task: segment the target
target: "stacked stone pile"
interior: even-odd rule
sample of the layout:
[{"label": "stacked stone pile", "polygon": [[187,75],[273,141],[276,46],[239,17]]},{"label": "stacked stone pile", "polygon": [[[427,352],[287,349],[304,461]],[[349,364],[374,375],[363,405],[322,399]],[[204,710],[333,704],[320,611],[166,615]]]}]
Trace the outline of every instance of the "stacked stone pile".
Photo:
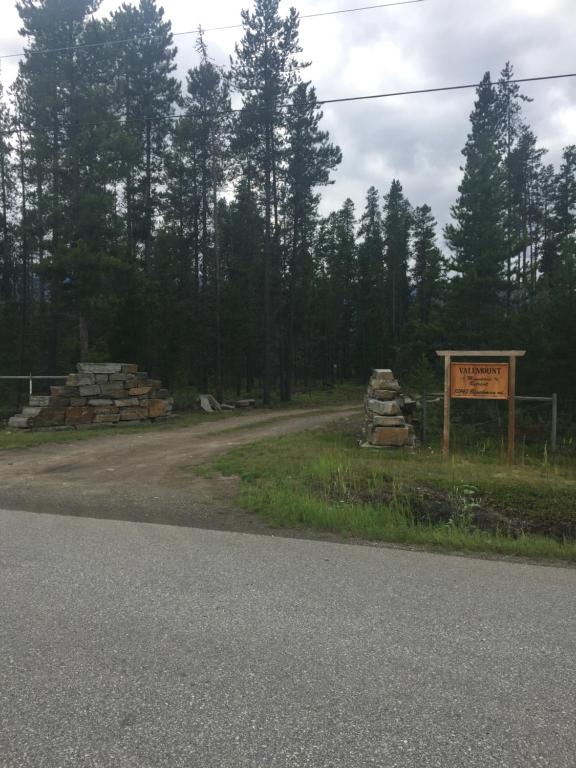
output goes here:
[{"label": "stacked stone pile", "polygon": [[70,429],[164,420],[172,412],[173,402],[167,390],[162,388],[161,382],[149,378],[148,373],[138,371],[138,366],[134,364],[108,363],[78,363],[77,372],[69,375],[64,386],[52,386],[50,396],[31,396],[28,407],[24,408],[22,413],[11,418],[8,423],[9,427],[20,429]]},{"label": "stacked stone pile", "polygon": [[366,418],[364,432],[365,440],[362,447],[414,447],[415,443],[414,429],[409,419],[415,404],[413,400],[402,393],[401,388],[392,371],[388,369],[373,369],[365,398],[365,406]]}]

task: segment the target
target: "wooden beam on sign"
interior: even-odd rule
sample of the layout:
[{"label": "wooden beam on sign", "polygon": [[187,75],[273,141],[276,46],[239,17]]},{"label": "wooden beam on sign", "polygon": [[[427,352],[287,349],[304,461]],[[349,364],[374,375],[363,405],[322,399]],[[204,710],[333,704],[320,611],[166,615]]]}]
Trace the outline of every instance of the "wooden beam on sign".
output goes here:
[{"label": "wooden beam on sign", "polygon": [[516,384],[516,357],[510,357],[509,362],[509,382],[508,405],[508,442],[507,461],[510,466],[514,463],[515,443],[515,424],[516,400],[515,396]]},{"label": "wooden beam on sign", "polygon": [[525,350],[484,350],[480,351],[458,350],[441,350],[436,352],[437,356],[442,357],[468,357],[472,356],[477,357],[504,357],[513,358],[525,356],[526,352]]},{"label": "wooden beam on sign", "polygon": [[445,356],[444,389],[444,412],[443,435],[443,455],[445,459],[449,456],[450,444],[450,429],[451,407],[451,358],[449,354]]}]

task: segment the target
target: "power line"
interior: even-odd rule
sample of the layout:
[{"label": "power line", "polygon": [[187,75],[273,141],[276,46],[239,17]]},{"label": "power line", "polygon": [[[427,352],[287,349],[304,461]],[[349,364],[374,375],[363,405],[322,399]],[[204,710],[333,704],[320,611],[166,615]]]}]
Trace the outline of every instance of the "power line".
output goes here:
[{"label": "power line", "polygon": [[[392,92],[362,96],[355,96],[321,100],[317,102],[323,105],[368,100],[372,100],[392,97],[442,92],[478,88],[481,83],[472,83],[452,86],[448,86],[432,88]],[[576,73],[562,74],[513,79],[505,82],[514,83],[523,83],[544,81],[560,79],[572,78],[576,77]]]},{"label": "power line", "polygon": [[[56,48],[35,50],[30,53],[37,55],[44,55],[78,50],[125,45],[147,39],[153,39],[159,36],[149,35],[142,35],[124,39],[82,44]],[[390,7],[407,5],[425,2],[429,0],[398,0],[393,2],[329,11],[301,15],[299,19],[307,19],[358,12],[380,9]],[[203,33],[207,33],[239,29],[243,28],[243,24],[235,24],[202,29]],[[198,34],[199,28],[178,32],[172,32],[172,37],[184,36]],[[1,55],[0,60],[22,57],[26,55],[25,50],[17,53]]]},{"label": "power line", "polygon": [[[392,92],[360,96],[353,96],[330,99],[318,99],[317,103],[321,105],[374,100],[393,97],[445,92],[468,89],[474,89],[480,87],[481,81],[476,83]],[[134,118],[119,117],[115,119],[92,122],[85,122],[77,124],[78,127],[94,127],[102,125],[128,125],[134,123],[148,123],[162,121],[182,120],[188,116],[187,112],[176,113],[157,116],[146,116]],[[548,81],[572,78],[576,77],[576,73],[569,73],[523,78],[517,78],[506,81],[508,83],[524,83]],[[265,113],[270,111],[262,108],[239,107],[222,110],[207,111],[203,113],[204,117],[229,115],[242,112],[247,109],[256,113]],[[23,129],[30,130],[36,130],[22,126],[0,134],[5,136],[12,135]],[[274,111],[291,108],[293,103],[275,105]]]}]

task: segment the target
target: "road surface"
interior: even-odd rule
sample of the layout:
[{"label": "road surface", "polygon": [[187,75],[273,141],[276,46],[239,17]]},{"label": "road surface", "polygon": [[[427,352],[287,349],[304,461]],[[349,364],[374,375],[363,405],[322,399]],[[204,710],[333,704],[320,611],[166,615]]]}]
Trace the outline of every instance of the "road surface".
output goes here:
[{"label": "road surface", "polygon": [[407,768],[574,768],[576,749],[576,570],[358,546],[167,526],[0,511],[0,765],[5,768]]}]

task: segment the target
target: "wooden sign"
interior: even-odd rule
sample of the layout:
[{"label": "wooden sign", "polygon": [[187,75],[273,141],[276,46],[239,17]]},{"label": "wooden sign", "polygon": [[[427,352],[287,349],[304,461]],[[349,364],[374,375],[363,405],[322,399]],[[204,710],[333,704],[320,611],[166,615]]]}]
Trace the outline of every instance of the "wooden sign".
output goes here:
[{"label": "wooden sign", "polygon": [[452,362],[450,379],[451,385],[451,397],[461,399],[482,399],[505,400],[509,399],[509,363],[502,363],[484,362],[476,360],[472,362]]},{"label": "wooden sign", "polygon": [[[515,393],[516,359],[525,355],[525,350],[439,350],[435,353],[444,359],[444,408],[443,455],[448,458],[450,445],[450,419],[452,398],[472,399],[508,399],[508,463],[512,464],[514,460],[515,428]],[[454,362],[452,358],[474,358],[476,362]],[[494,362],[487,360],[489,358],[508,358],[508,363]]]}]

